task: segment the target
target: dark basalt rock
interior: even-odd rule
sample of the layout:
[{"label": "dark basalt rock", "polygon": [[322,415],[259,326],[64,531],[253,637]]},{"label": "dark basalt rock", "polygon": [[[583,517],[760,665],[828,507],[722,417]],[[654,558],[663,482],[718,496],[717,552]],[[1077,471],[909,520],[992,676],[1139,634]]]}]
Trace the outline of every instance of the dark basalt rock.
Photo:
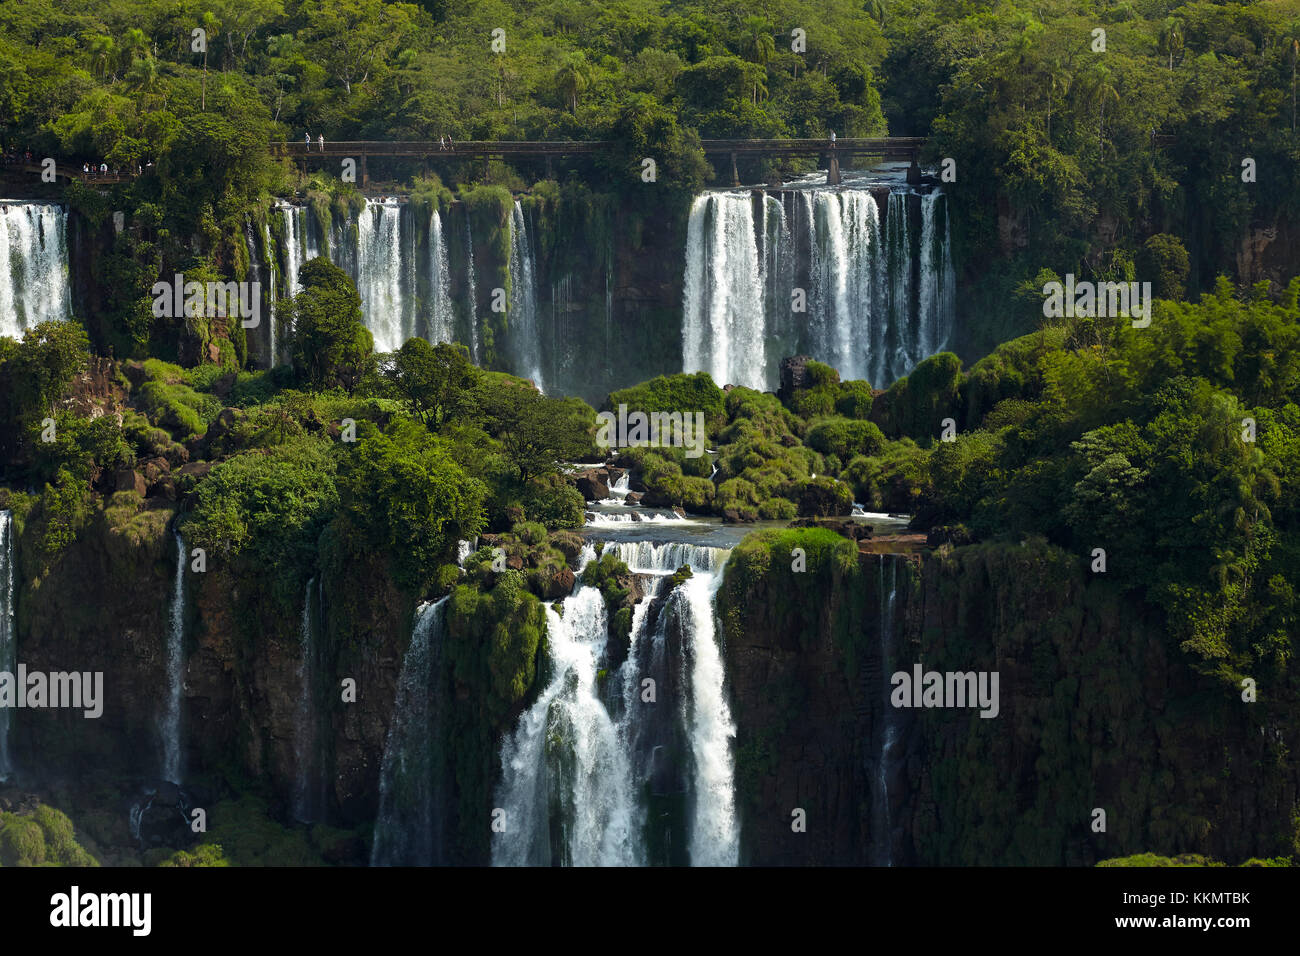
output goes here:
[{"label": "dark basalt rock", "polygon": [[809,386],[807,367],[814,359],[806,354],[783,358],[780,362],[778,396],[783,402],[789,401],[793,396],[795,391]]},{"label": "dark basalt rock", "polygon": [[188,847],[194,842],[197,835],[193,832],[191,812],[199,803],[196,794],[174,783],[162,781],[145,788],[129,809],[130,831],[142,849],[160,846],[178,848]]},{"label": "dark basalt rock", "polygon": [[604,483],[593,473],[586,473],[576,479],[575,485],[586,501],[596,501],[610,497],[608,486]]}]

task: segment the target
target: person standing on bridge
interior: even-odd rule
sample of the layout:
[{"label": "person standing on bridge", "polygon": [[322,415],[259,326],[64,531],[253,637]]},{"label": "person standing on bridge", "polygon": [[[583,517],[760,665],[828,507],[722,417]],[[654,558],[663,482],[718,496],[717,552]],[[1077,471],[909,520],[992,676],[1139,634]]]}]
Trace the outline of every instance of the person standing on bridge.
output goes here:
[{"label": "person standing on bridge", "polygon": [[830,130],[830,141],[832,145],[836,143],[836,134],[834,130]]},{"label": "person standing on bridge", "polygon": [[305,136],[305,146],[309,149],[311,144],[311,140],[310,133],[306,131]]},{"label": "person standing on bridge", "polygon": [[324,138],[322,133],[318,137],[318,143],[320,148],[320,152],[323,153],[324,151]]}]

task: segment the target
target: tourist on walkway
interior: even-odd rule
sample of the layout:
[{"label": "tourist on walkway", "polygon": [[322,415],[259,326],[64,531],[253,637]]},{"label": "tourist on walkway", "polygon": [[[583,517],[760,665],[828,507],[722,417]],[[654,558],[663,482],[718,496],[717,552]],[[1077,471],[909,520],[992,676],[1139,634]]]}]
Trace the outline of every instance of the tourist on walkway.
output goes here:
[{"label": "tourist on walkway", "polygon": [[320,152],[323,153],[324,151],[324,138],[322,133],[318,137],[318,143],[320,148]]}]

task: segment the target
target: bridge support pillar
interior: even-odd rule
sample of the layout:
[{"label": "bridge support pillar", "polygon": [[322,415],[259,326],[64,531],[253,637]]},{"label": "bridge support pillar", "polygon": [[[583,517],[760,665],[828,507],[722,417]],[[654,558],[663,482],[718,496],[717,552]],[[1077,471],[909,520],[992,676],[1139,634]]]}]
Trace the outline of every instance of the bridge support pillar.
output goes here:
[{"label": "bridge support pillar", "polygon": [[490,182],[490,158],[485,156],[484,159],[484,183]]},{"label": "bridge support pillar", "polygon": [[829,158],[827,176],[827,185],[838,185],[842,183],[838,154],[834,151],[830,151]]},{"label": "bridge support pillar", "polygon": [[553,157],[548,153],[545,158],[545,175],[546,179],[550,180],[554,179],[553,164]]},{"label": "bridge support pillar", "polygon": [[732,185],[736,186],[740,185],[740,181],[737,166],[737,155],[734,151],[730,153],[731,167],[731,173]]},{"label": "bridge support pillar", "polygon": [[368,178],[367,155],[368,154],[362,153],[360,157],[362,187],[368,185]]},{"label": "bridge support pillar", "polygon": [[914,150],[911,156],[911,164],[907,172],[906,180],[909,185],[919,185],[921,181],[921,170],[919,166],[917,153]]}]

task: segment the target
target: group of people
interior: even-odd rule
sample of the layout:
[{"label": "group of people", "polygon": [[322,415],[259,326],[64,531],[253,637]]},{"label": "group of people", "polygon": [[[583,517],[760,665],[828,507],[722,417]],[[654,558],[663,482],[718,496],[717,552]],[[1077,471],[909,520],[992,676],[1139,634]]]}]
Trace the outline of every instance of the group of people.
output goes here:
[{"label": "group of people", "polygon": [[[440,150],[450,150],[454,148],[451,135],[440,135],[439,142],[439,146]],[[304,137],[304,144],[309,152],[313,141],[312,140],[309,132],[305,132]],[[323,134],[318,134],[317,141],[318,147],[320,152],[324,153],[324,139]]]},{"label": "group of people", "polygon": [[[115,178],[121,175],[141,175],[146,167],[136,163],[133,171],[129,166],[124,169],[120,167],[109,167],[106,162],[102,162],[98,165],[83,162],[83,176],[90,177],[100,176],[105,177],[111,173]],[[152,167],[152,162],[148,162],[147,166]]]}]

